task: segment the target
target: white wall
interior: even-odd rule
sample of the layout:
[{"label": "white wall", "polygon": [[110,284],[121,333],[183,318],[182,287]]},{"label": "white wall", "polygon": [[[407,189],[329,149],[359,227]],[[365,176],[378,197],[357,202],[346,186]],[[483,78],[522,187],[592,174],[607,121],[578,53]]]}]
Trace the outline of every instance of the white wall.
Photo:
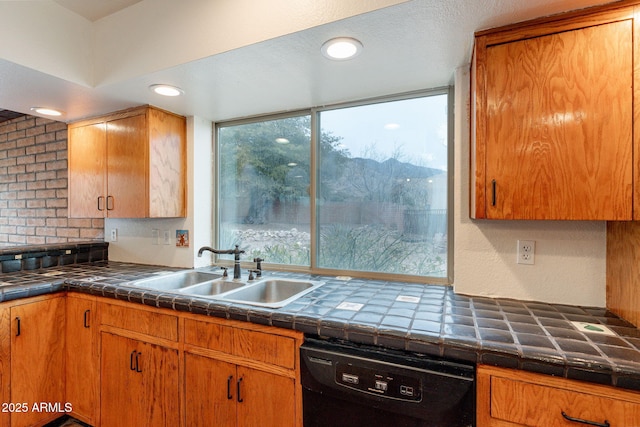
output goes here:
[{"label": "white wall", "polygon": [[[211,200],[212,196],[212,122],[196,117],[188,117],[187,122],[187,143],[188,169],[187,189],[188,205],[186,218],[156,219],[106,219],[105,224],[105,240],[110,241],[109,252],[109,260],[116,261],[189,268],[210,265],[210,257],[197,258],[197,252],[200,246],[211,246],[212,210]],[[189,230],[189,247],[176,247],[175,238],[176,230]],[[117,242],[110,242],[111,232],[113,228],[117,229]],[[159,243],[151,237],[153,229],[160,231]],[[164,244],[164,231],[169,231],[170,241],[168,245]]]},{"label": "white wall", "polygon": [[[469,215],[469,76],[468,67],[457,69],[455,77],[455,115],[454,236],[454,287],[457,293],[503,297],[590,306],[605,306],[606,300],[605,273],[606,249],[606,222],[568,221],[512,221],[470,220]],[[515,264],[517,239],[536,240],[535,265],[525,265]]]}]

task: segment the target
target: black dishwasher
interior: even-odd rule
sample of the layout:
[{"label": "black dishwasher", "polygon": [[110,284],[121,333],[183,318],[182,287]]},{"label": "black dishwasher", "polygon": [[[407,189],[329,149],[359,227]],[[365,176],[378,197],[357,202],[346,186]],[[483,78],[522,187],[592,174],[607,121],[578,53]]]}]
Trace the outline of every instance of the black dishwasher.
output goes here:
[{"label": "black dishwasher", "polygon": [[303,389],[303,413],[304,427],[475,427],[475,366],[468,364],[431,358],[421,355],[384,349],[380,347],[357,345],[342,341],[307,338],[301,348],[301,382]]}]

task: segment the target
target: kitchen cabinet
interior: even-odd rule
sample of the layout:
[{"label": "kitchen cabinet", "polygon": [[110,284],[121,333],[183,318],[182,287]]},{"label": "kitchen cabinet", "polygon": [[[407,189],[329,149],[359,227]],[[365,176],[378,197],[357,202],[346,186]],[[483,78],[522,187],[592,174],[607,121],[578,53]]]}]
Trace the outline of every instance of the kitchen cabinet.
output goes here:
[{"label": "kitchen cabinet", "polygon": [[164,426],[171,427],[180,425],[180,418],[178,332],[178,316],[157,310],[120,304],[102,303],[99,305],[101,324],[101,351],[100,355],[101,397],[100,404],[101,426],[105,427],[127,425]]},{"label": "kitchen cabinet", "polygon": [[639,132],[634,132],[634,104],[640,100],[637,80],[638,32],[633,6],[614,5],[544,18],[529,22],[477,33],[471,72],[472,101],[470,217],[480,219],[625,220],[640,218],[640,211],[633,213],[634,200],[638,207],[639,168],[637,156]]},{"label": "kitchen cabinet", "polygon": [[79,420],[94,426],[98,423],[100,380],[99,347],[98,343],[99,337],[99,325],[96,307],[97,303],[95,297],[81,294],[68,294],[66,305],[66,401],[72,405],[72,415]]},{"label": "kitchen cabinet", "polygon": [[[2,304],[0,307],[0,398],[2,402],[11,402],[11,394],[10,381],[11,377],[10,364],[10,353],[11,339],[10,322],[10,309],[7,304]],[[0,427],[9,427],[10,423],[10,413],[6,412],[0,411]]]},{"label": "kitchen cabinet", "polygon": [[65,351],[65,299],[63,295],[44,299],[13,305],[10,309],[10,323],[11,339],[10,348],[11,374],[10,399],[4,402],[22,406],[11,413],[11,427],[42,425],[63,415],[66,409],[65,402]]},{"label": "kitchen cabinet", "polygon": [[477,425],[484,427],[506,427],[511,426],[548,427],[576,425],[586,425],[585,421],[597,425],[625,426],[640,425],[640,393],[628,391],[613,387],[593,384],[529,372],[480,365],[477,371]]},{"label": "kitchen cabinet", "polygon": [[178,350],[102,331],[101,338],[102,349],[101,356],[101,427],[118,426],[160,426],[171,427],[180,425],[178,370]]},{"label": "kitchen cabinet", "polygon": [[299,377],[299,348],[303,339],[302,334],[291,331],[282,331],[278,329],[236,324],[232,326],[216,322],[185,319],[185,402],[186,426],[266,426],[281,427],[302,425],[301,402],[301,391]]},{"label": "kitchen cabinet", "polygon": [[186,118],[152,107],[144,106],[70,124],[68,128],[68,217],[79,218],[109,217],[113,218],[186,217]]}]

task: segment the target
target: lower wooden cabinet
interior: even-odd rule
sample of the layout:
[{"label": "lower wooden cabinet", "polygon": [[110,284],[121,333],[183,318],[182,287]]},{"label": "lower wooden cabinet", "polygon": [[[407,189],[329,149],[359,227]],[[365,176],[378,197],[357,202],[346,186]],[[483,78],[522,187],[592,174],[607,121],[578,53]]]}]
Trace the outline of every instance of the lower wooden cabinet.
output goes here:
[{"label": "lower wooden cabinet", "polygon": [[296,425],[295,401],[296,392],[294,379],[279,375],[229,363],[200,355],[185,353],[185,379],[186,425],[192,427],[207,427],[211,426],[226,427],[241,426],[284,427]]},{"label": "lower wooden cabinet", "polygon": [[180,426],[178,360],[178,351],[138,340],[102,332],[101,337],[101,423],[102,427],[135,426]]},{"label": "lower wooden cabinet", "polygon": [[53,298],[46,298],[32,302],[23,299],[23,304],[10,307],[11,335],[10,353],[11,367],[11,387],[10,399],[4,402],[16,405],[11,412],[11,427],[30,427],[42,425],[63,415],[65,410],[65,319],[66,315],[64,294]]},{"label": "lower wooden cabinet", "polygon": [[625,426],[640,426],[640,393],[604,386],[522,371],[485,366],[479,366],[477,374],[477,427],[495,426],[500,427],[527,426],[532,427],[564,427],[584,425],[620,427]]},{"label": "lower wooden cabinet", "polygon": [[143,426],[148,427],[224,426],[253,427],[302,427],[302,389],[300,383],[299,350],[304,334],[295,331],[243,322],[184,313],[83,294],[63,293],[0,303],[0,397],[3,403],[17,405],[0,414],[0,427],[42,426],[67,413],[95,427]]},{"label": "lower wooden cabinet", "polygon": [[99,352],[99,321],[96,308],[97,304],[95,297],[81,294],[68,294],[66,305],[66,401],[72,406],[72,415],[76,418],[93,426],[97,425],[99,418],[100,375]]}]

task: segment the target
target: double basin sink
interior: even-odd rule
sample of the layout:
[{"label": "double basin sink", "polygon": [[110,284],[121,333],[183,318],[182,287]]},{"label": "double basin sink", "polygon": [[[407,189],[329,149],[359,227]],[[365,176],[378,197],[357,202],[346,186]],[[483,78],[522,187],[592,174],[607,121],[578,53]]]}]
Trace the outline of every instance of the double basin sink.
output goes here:
[{"label": "double basin sink", "polygon": [[218,300],[259,306],[271,308],[279,308],[292,302],[302,296],[321,286],[324,282],[305,280],[300,280],[272,277],[246,281],[226,278],[214,273],[194,270],[187,270],[158,276],[130,283],[131,286],[153,289],[159,291],[211,298]]}]

